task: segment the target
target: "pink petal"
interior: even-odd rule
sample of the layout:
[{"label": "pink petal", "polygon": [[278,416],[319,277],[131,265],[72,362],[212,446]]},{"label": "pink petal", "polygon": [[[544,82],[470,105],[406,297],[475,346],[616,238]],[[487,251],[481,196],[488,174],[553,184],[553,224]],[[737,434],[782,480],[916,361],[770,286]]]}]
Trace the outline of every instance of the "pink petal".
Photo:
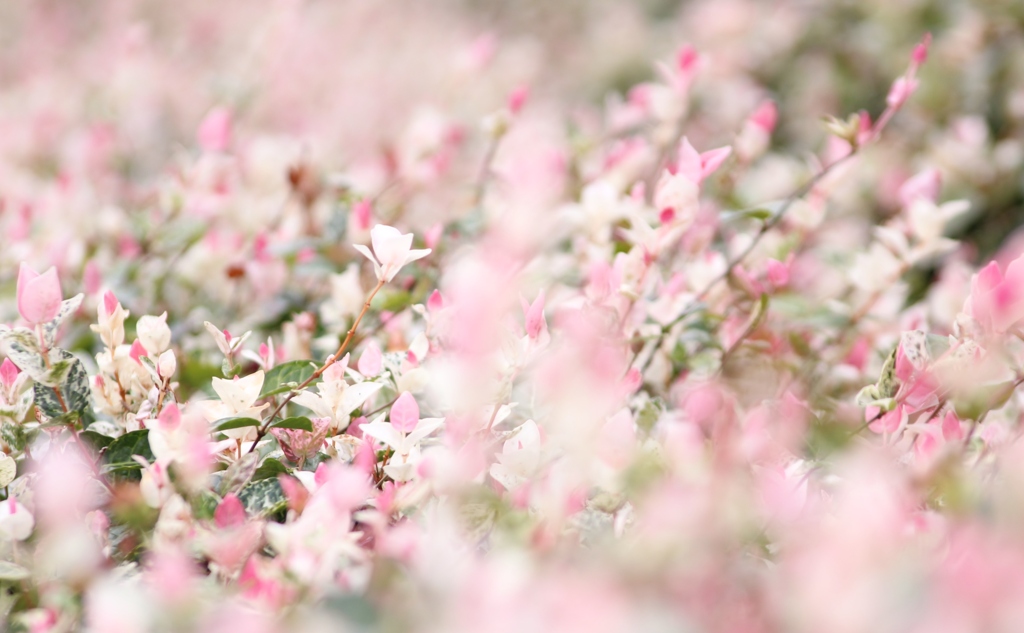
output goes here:
[{"label": "pink petal", "polygon": [[220,528],[238,527],[245,524],[247,519],[243,505],[237,496],[233,493],[227,495],[217,507],[215,511],[214,517],[216,525]]},{"label": "pink petal", "polygon": [[52,267],[40,275],[22,262],[19,272],[17,288],[17,300],[19,312],[24,319],[33,324],[47,323],[56,316],[60,308],[62,296],[56,269]]},{"label": "pink petal", "polygon": [[103,297],[105,313],[109,316],[115,313],[119,304],[113,292],[108,290]]},{"label": "pink petal", "polygon": [[163,408],[158,417],[158,423],[161,429],[168,431],[176,429],[180,425],[181,419],[181,415],[178,406],[174,403],[170,403]]},{"label": "pink petal", "polygon": [[130,348],[129,355],[132,359],[141,364],[140,358],[143,356],[149,356],[147,351],[138,339],[136,339]]},{"label": "pink petal", "polygon": [[525,312],[525,325],[528,336],[532,339],[536,339],[541,332],[545,323],[543,313],[545,296],[542,290],[533,303],[526,307]]},{"label": "pink petal", "polygon": [[777,122],[777,108],[774,102],[770,100],[766,100],[761,103],[750,117],[750,122],[760,128],[769,133],[773,131]]},{"label": "pink petal", "polygon": [[707,151],[700,155],[701,163],[700,180],[702,180],[717,170],[722,164],[732,153],[732,148],[728,146]]},{"label": "pink petal", "polygon": [[19,368],[9,359],[5,359],[1,365],[0,363],[0,380],[6,389],[10,389],[14,384],[20,372]]},{"label": "pink petal", "polygon": [[197,132],[197,139],[201,147],[206,151],[221,152],[227,149],[231,140],[232,116],[229,109],[222,107],[217,107],[210,111],[202,121]]},{"label": "pink petal", "polygon": [[417,402],[409,392],[403,392],[392,407],[390,414],[390,420],[393,427],[397,430],[404,433],[410,433],[415,429],[419,421],[419,410]]},{"label": "pink petal", "polygon": [[427,307],[430,312],[435,312],[444,307],[444,301],[443,297],[439,291],[435,289],[428,298]]},{"label": "pink petal", "polygon": [[365,376],[375,376],[381,373],[382,365],[382,353],[380,348],[376,341],[371,340],[361,356],[357,365],[359,372]]}]

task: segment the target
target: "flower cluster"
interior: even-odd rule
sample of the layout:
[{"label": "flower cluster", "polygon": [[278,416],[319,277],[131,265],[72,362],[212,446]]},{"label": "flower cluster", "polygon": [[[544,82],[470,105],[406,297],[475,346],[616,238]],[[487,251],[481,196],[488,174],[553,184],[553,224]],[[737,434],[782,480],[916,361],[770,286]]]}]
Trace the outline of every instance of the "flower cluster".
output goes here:
[{"label": "flower cluster", "polygon": [[[1024,460],[1024,238],[1011,232],[1024,178],[1024,91],[1008,78],[1024,76],[1024,33],[1008,4],[869,0],[855,11],[843,3],[702,0],[688,3],[526,2],[488,17],[472,3],[279,3],[257,10],[242,2],[101,2],[87,11],[68,2],[0,8],[8,99],[0,100],[0,228],[6,239],[0,258],[0,623],[12,631],[509,631],[1019,631],[1024,625]],[[831,26],[851,26],[840,47]]]}]

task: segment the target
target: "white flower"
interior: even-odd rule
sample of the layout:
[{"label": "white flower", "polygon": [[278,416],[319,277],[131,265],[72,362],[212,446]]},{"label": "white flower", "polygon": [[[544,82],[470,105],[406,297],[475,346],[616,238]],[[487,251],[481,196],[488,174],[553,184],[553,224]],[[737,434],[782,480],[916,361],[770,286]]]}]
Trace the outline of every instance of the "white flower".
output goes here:
[{"label": "white flower", "polygon": [[89,326],[93,331],[99,333],[105,346],[112,349],[117,347],[124,342],[124,321],[129,314],[116,299],[112,292],[108,291],[99,303],[97,308],[98,316],[98,324]]},{"label": "white flower", "polygon": [[541,440],[539,428],[533,420],[528,420],[518,427],[512,436],[504,442],[502,452],[496,455],[498,461],[490,467],[490,475],[507,489],[514,489],[535,473],[540,464],[541,456]]},{"label": "white flower", "polygon": [[9,540],[23,540],[29,537],[34,527],[34,519],[32,514],[12,497],[7,500],[0,502],[0,539]]},{"label": "white flower", "polygon": [[[206,414],[207,419],[211,422],[228,417],[246,417],[259,419],[261,411],[270,405],[253,406],[255,402],[259,397],[264,381],[264,372],[260,370],[248,376],[231,380],[212,378],[213,389],[221,399],[221,403],[208,403]],[[255,427],[244,427],[237,429],[231,429],[224,431],[226,436],[237,439],[246,439],[248,435],[255,435]]]},{"label": "white flower", "polygon": [[425,438],[441,426],[444,422],[444,418],[436,418],[418,419],[410,431],[401,431],[391,423],[382,421],[387,414],[382,413],[372,423],[364,424],[361,428],[364,435],[379,440],[393,449],[394,453],[389,459],[384,468],[385,473],[394,480],[400,482],[408,481],[414,478],[416,473],[416,467],[421,457],[419,445]]},{"label": "white flower", "polygon": [[158,358],[157,366],[160,377],[165,379],[170,377],[176,372],[176,358],[172,350],[165,350]]},{"label": "white flower", "polygon": [[401,268],[405,265],[428,255],[431,249],[411,250],[413,234],[401,234],[398,229],[385,225],[377,225],[371,231],[372,253],[365,245],[354,245],[355,249],[365,256],[373,263],[378,281],[390,282]]},{"label": "white flower", "polygon": [[158,317],[149,315],[142,316],[138,321],[136,328],[138,338],[151,358],[156,358],[170,347],[171,331],[167,324],[167,313],[165,312]]},{"label": "white flower", "polygon": [[350,414],[380,389],[384,385],[378,383],[364,382],[349,386],[344,380],[326,380],[317,385],[318,393],[304,391],[294,398],[293,402],[310,409],[318,417],[326,417],[332,419],[332,426],[340,431],[346,429],[350,420]]},{"label": "white flower", "polygon": [[222,331],[210,322],[206,321],[204,325],[208,332],[213,336],[218,347],[225,356],[231,356],[244,342],[251,335],[251,331],[247,331],[239,337],[233,337],[225,330]]}]

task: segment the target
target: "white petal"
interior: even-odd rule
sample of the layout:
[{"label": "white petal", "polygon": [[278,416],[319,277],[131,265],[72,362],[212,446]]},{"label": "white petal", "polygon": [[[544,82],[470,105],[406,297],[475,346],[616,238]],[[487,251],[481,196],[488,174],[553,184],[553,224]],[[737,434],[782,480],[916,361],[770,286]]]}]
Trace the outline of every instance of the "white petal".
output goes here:
[{"label": "white petal", "polygon": [[341,400],[340,408],[344,413],[349,414],[364,403],[370,397],[383,387],[382,383],[364,382],[350,386],[344,390]]},{"label": "white petal", "polygon": [[377,225],[371,231],[371,237],[374,253],[380,263],[386,270],[392,266],[399,267],[403,264],[412,244],[413,238],[412,233],[402,235],[399,230],[385,225]]},{"label": "white petal", "polygon": [[354,244],[353,247],[360,253],[366,257],[377,266],[378,262],[371,251],[364,245]]},{"label": "white petal", "polygon": [[309,409],[318,417],[333,417],[333,412],[325,399],[318,395],[307,391],[303,391],[297,397],[293,398],[293,402]]},{"label": "white petal", "polygon": [[379,416],[377,421],[362,425],[361,429],[364,435],[374,438],[386,444],[397,451],[401,450],[403,443],[403,436],[389,423],[381,421]]},{"label": "white petal", "polygon": [[411,250],[406,256],[402,265],[405,265],[420,259],[428,255],[433,251],[430,249],[419,249],[417,250]]},{"label": "white petal", "polygon": [[214,378],[212,382],[214,390],[222,400],[237,413],[251,407],[258,397],[263,385],[265,376],[262,369],[249,376],[235,380],[229,380]]},{"label": "white petal", "polygon": [[426,419],[421,419],[414,430],[406,438],[407,444],[414,445],[418,443],[423,439],[442,426],[444,422],[444,418],[428,418]]}]

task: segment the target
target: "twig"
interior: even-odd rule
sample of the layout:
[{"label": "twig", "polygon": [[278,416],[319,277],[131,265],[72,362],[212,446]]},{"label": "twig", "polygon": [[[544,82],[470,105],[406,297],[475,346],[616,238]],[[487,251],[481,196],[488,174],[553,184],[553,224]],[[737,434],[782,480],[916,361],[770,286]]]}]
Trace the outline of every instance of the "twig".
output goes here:
[{"label": "twig", "polygon": [[254,451],[259,441],[266,435],[273,420],[294,397],[322,375],[324,371],[340,359],[351,341],[361,321],[367,312],[374,297],[384,285],[385,280],[379,280],[377,284],[366,299],[360,312],[343,340],[334,354],[308,378],[301,383],[284,398],[259,427],[256,438],[248,452],[250,453]]}]

